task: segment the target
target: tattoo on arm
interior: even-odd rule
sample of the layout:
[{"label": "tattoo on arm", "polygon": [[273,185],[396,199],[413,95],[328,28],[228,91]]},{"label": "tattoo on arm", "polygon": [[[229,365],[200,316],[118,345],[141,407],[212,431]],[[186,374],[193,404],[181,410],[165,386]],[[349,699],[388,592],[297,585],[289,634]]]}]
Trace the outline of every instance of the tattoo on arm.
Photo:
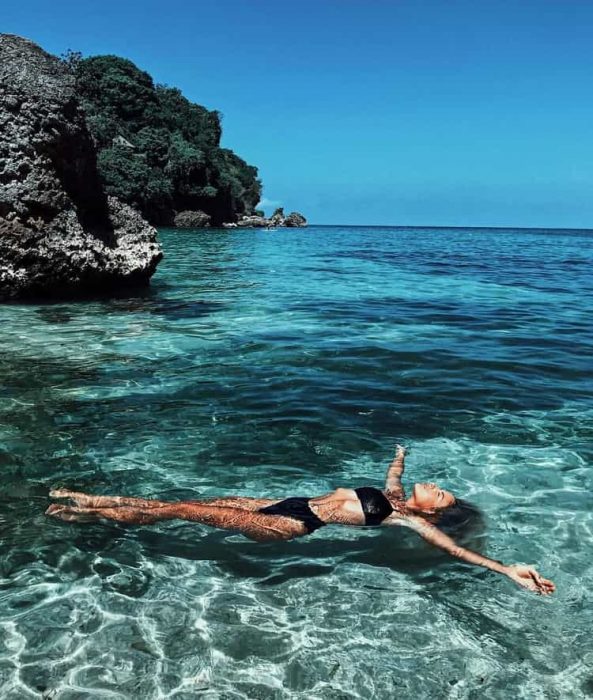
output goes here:
[{"label": "tattoo on arm", "polygon": [[469,564],[480,566],[499,573],[506,573],[506,567],[502,562],[495,560],[489,558],[458,545],[454,540],[436,527],[420,517],[412,516],[407,516],[399,520],[399,524],[409,527],[419,534],[423,539],[432,545],[446,552],[452,556]]}]

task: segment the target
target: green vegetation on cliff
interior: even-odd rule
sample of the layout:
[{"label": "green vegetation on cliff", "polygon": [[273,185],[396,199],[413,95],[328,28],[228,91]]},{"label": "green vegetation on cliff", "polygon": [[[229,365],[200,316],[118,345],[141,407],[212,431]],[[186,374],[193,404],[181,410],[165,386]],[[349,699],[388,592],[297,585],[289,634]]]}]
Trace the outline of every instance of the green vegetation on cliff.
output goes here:
[{"label": "green vegetation on cliff", "polygon": [[137,68],[131,61],[115,56],[98,56],[86,58],[71,53],[65,58],[75,72],[79,95],[86,112],[88,125],[98,148],[98,167],[108,192],[139,209],[150,222],[157,225],[171,224],[176,211],[200,210],[211,216],[213,225],[235,220],[239,216],[252,213],[260,198],[261,184],[257,177],[257,168],[249,165],[230,150],[220,147],[221,131],[220,114],[190,102],[175,88],[154,84],[150,75]]}]

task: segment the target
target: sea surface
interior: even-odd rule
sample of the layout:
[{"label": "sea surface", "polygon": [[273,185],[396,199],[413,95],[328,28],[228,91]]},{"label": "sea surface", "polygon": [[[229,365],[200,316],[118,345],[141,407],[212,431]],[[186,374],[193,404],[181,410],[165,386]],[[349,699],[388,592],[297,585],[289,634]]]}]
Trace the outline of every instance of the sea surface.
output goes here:
[{"label": "sea surface", "polygon": [[[0,306],[0,697],[4,700],[130,698],[220,699],[587,698],[593,689],[593,231],[311,227],[305,230],[251,231],[161,231],[164,259],[149,289],[108,301]],[[44,516],[50,487],[169,499],[198,499],[230,494],[265,497],[321,494],[338,486],[381,485],[396,442],[408,444],[406,482],[432,480],[481,507],[487,530],[472,534],[473,545],[498,560],[533,564],[558,586],[555,596],[540,598],[494,573],[455,562],[402,529],[323,528],[310,536],[286,543],[257,544],[235,534],[177,520],[139,528],[107,524],[67,524]]]}]

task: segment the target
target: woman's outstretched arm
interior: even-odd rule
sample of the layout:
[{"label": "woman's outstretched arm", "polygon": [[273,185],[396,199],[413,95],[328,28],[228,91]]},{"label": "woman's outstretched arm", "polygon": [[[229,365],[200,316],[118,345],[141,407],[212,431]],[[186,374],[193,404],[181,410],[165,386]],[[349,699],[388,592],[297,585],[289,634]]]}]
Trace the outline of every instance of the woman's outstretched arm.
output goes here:
[{"label": "woman's outstretched arm", "polygon": [[403,487],[401,481],[405,466],[404,462],[406,451],[404,447],[398,444],[396,447],[396,452],[394,458],[389,467],[386,479],[386,490],[392,492],[403,492]]},{"label": "woman's outstretched arm", "polygon": [[419,534],[428,543],[467,563],[483,567],[506,576],[522,587],[543,595],[547,595],[554,592],[555,586],[552,582],[542,577],[533,567],[520,565],[507,565],[460,546],[450,537],[433,525],[420,517],[412,516],[394,518],[390,524],[397,524],[409,527]]}]

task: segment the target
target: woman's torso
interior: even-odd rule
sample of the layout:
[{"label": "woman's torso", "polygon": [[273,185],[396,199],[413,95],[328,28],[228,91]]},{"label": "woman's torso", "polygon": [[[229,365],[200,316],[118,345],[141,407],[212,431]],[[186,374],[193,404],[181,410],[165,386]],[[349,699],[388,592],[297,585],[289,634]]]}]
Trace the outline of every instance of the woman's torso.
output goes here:
[{"label": "woman's torso", "polygon": [[393,513],[397,513],[401,508],[402,500],[391,494],[369,487],[363,487],[358,489],[340,488],[325,495],[309,499],[309,505],[313,513],[326,523],[364,526],[368,524],[378,525]]}]

